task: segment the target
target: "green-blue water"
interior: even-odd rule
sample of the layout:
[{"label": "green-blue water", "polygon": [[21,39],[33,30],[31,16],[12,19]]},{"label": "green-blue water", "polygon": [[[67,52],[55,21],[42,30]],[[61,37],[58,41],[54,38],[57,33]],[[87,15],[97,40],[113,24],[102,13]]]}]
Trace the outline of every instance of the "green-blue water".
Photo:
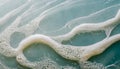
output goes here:
[{"label": "green-blue water", "polygon": [[[18,13],[15,15],[10,17],[9,19],[5,20],[2,25],[0,24],[0,33],[2,33],[7,27],[11,25],[16,18],[23,14],[24,14],[24,16],[21,21],[18,27],[19,28],[26,25],[27,24],[34,19],[40,15],[41,17],[44,16],[42,20],[40,21],[39,26],[36,30],[31,33],[30,34],[30,35],[35,34],[42,34],[50,36],[55,36],[67,33],[73,29],[76,26],[83,23],[97,23],[102,22],[114,17],[119,9],[120,9],[120,0],[66,0],[31,0],[30,4],[28,5],[23,9]],[[57,69],[70,69],[66,67],[68,66],[72,69],[81,69],[81,68],[78,62],[66,59],[59,55],[51,48],[44,44],[40,43],[35,43],[31,45],[27,48],[23,52],[27,59],[32,62],[46,60],[44,59],[49,59],[55,62],[56,66],[61,67]],[[102,65],[106,66],[114,64],[114,66],[111,66],[106,69],[120,69],[120,41],[113,43],[107,50],[106,50],[101,54],[94,56],[87,61],[89,61],[104,64]],[[75,35],[74,37],[67,41],[63,41],[62,44],[69,45],[81,46],[85,46],[98,42],[102,40],[106,37],[106,35],[104,31],[98,31],[94,32],[91,32],[79,34]],[[2,24],[2,19],[6,14],[15,9],[18,8],[28,1],[26,0],[9,0],[3,1],[5,0],[0,0],[0,20]],[[0,63],[1,63],[6,66],[10,69],[29,69],[29,67],[24,66],[20,64],[16,61],[15,57],[7,57],[2,54],[0,54]],[[22,39],[26,38],[25,34],[18,31],[19,32],[14,32],[10,37],[10,42],[11,47],[16,48],[17,48]],[[120,25],[119,23],[112,31],[110,36],[117,34],[120,34]],[[25,14],[23,13],[27,11],[28,11],[26,15],[26,12]],[[29,12],[28,10],[31,8],[32,8]],[[2,66],[0,66],[0,69],[2,69]],[[67,24],[68,24],[68,26],[64,26]]]}]

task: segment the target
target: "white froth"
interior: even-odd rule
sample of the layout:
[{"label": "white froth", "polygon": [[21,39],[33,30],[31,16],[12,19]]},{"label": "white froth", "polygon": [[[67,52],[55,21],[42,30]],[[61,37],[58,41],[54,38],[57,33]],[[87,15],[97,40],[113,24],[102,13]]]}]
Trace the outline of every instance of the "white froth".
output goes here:
[{"label": "white froth", "polygon": [[[91,57],[95,55],[97,55],[101,53],[105,50],[112,44],[119,40],[120,40],[120,34],[115,35],[108,38],[106,38],[103,40],[99,42],[92,45],[86,46],[83,47],[83,46],[78,47],[74,46],[66,46],[58,43],[54,40],[48,36],[43,35],[39,34],[35,34],[37,35],[32,35],[28,37],[22,41],[21,42],[19,45],[18,49],[17,47],[18,55],[16,56],[20,56],[19,53],[22,53],[23,50],[31,44],[37,42],[43,43],[46,44],[55,50],[58,54],[67,59],[79,61],[85,61],[89,59]],[[116,17],[107,21],[106,20],[107,24],[105,24],[105,22],[98,26],[94,26],[94,24],[85,24],[78,26],[80,27],[76,27],[72,30],[75,30],[70,34],[74,34],[75,32],[75,34],[79,32],[79,30],[83,29],[85,31],[90,28],[90,32],[92,29],[92,31],[97,28],[99,28],[96,30],[100,30],[105,27],[108,26],[108,27],[112,25],[111,24],[118,22],[119,20],[117,19],[118,15],[117,13]],[[22,62],[27,61],[28,61],[27,59]],[[23,57],[25,56],[21,57],[21,60]],[[119,11],[118,13],[120,13]],[[99,27],[100,25],[100,29]],[[69,36],[70,38],[70,35]]]},{"label": "white froth", "polygon": [[111,31],[112,31],[111,27],[111,25],[113,29],[116,25],[118,25],[119,22],[120,24],[119,20],[120,22],[120,16],[119,18],[120,14],[120,9],[115,17],[104,22],[95,24],[96,23],[91,23],[81,24],[72,29],[70,32],[64,35],[60,35],[52,38],[58,40],[59,42],[63,42],[62,41],[71,39],[72,37],[79,33],[82,33],[94,31],[104,30],[105,31],[107,36],[110,35]]},{"label": "white froth", "polygon": [[[30,14],[30,10],[32,10],[32,8],[31,8],[25,12],[21,15],[16,18],[14,22],[10,25],[2,32],[1,31],[0,38],[0,53],[8,57],[16,57],[17,62],[24,66],[29,67],[35,69],[37,69],[40,65],[43,66],[45,65],[40,61],[36,62],[32,62],[30,61],[24,56],[23,51],[32,44],[35,43],[41,43],[45,44],[50,47],[57,53],[63,57],[70,60],[74,60],[79,62],[86,61],[93,56],[100,54],[103,52],[114,43],[120,40],[120,34],[117,34],[113,36],[110,36],[111,32],[120,22],[120,9],[118,12],[115,17],[104,22],[98,23],[97,24],[93,23],[87,23],[79,25],[72,29],[69,33],[63,35],[55,36],[57,37],[52,37],[41,34],[33,34],[34,31],[39,27],[40,21],[48,15],[50,14],[49,11],[54,10],[54,11],[50,13],[52,13],[58,11],[53,9],[59,8],[65,4],[70,3],[69,1],[65,1],[65,2],[59,4],[54,7],[47,10],[42,13],[37,17],[34,19],[29,23],[24,26],[20,27],[17,26],[21,23],[22,18],[28,16],[26,15]],[[63,45],[61,42],[65,40],[69,40],[77,34],[80,33],[90,32],[95,31],[100,31],[98,30],[102,30],[106,32],[107,38],[104,39],[94,44],[86,46],[81,46]],[[10,47],[10,36],[15,32],[19,32],[24,33],[27,37],[20,42],[17,48],[13,49],[11,45]],[[5,23],[5,21],[11,19],[9,18],[13,17],[19,13],[30,4],[31,0],[27,0],[29,1],[27,2],[18,8],[5,15],[4,17],[0,19],[0,25],[6,24]],[[45,7],[47,7],[51,4],[57,1],[55,0],[51,2]],[[53,67],[54,69],[54,61],[49,68]],[[72,4],[72,3],[67,6],[67,7]],[[77,1],[73,2],[76,3],[77,3]],[[43,9],[45,9],[44,6]],[[46,62],[45,64],[47,64]],[[34,35],[31,35],[32,34]]]}]

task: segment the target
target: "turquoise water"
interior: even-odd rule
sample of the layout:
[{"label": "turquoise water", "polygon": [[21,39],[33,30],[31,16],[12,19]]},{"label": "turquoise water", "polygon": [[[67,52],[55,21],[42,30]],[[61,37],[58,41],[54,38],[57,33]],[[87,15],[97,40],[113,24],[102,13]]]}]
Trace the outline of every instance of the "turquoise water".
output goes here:
[{"label": "turquoise water", "polygon": [[[6,48],[5,51],[2,51],[2,41],[14,49],[18,48],[20,42],[27,37],[31,35],[37,34],[41,34],[46,35],[50,37],[54,40],[59,43],[59,39],[52,38],[59,35],[63,35],[69,32],[77,26],[81,24],[88,23],[98,24],[114,17],[117,13],[120,8],[120,0],[0,0],[0,69],[32,69],[32,68],[22,64],[16,60],[16,56],[11,57],[4,54],[8,49],[8,51],[12,48]],[[83,66],[89,67],[87,68],[82,68],[82,64],[81,65],[78,61],[74,60],[67,59],[58,54],[57,52],[46,44],[41,43],[37,42],[32,44],[28,47],[23,50],[23,53],[27,59],[28,60],[32,63],[33,62],[40,62],[40,64],[33,69],[53,69],[51,67],[55,69],[102,69],[102,67],[108,69],[120,69],[120,52],[119,54],[120,48],[120,40],[116,42],[115,42],[102,53],[97,55],[92,56],[88,61],[84,61],[87,63],[85,65],[83,62]],[[103,31],[99,30],[98,31],[94,31],[88,32],[78,33],[73,37],[68,40],[63,40],[60,44],[66,45],[70,45],[79,47],[80,46],[87,46],[101,41],[107,37],[106,32],[102,30]],[[120,20],[119,20],[118,25],[111,31],[110,36],[110,37],[117,34],[120,34]],[[19,16],[21,19],[15,22],[15,20],[19,19]],[[8,27],[13,26],[12,29]],[[93,67],[96,65],[98,68]],[[17,22],[19,22],[18,26]],[[16,25],[11,25],[14,24]]]}]

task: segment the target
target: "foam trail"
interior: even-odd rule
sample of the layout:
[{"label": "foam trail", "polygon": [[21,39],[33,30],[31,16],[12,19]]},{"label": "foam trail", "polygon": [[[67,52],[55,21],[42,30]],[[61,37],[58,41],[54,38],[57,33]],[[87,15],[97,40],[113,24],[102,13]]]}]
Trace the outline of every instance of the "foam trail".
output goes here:
[{"label": "foam trail", "polygon": [[[86,53],[84,52],[84,57],[83,56],[81,60],[84,61],[85,60],[85,61],[88,60],[91,57],[100,54],[105,51],[109,47],[114,43],[118,41],[120,41],[120,34],[116,34],[117,35],[111,36],[111,37],[107,38],[104,39],[105,39],[97,43],[88,46],[88,48],[90,50],[86,51]],[[86,54],[86,55],[85,55]]]},{"label": "foam trail", "polygon": [[[24,13],[19,16],[14,20],[14,22],[9,26],[0,35],[1,37],[4,37],[4,39],[6,39],[7,41],[9,41],[10,37],[12,35],[12,33],[14,33],[15,31],[17,31],[18,28],[18,26],[20,23],[22,19],[25,16]],[[7,36],[5,34],[7,34]],[[9,34],[9,35],[8,35]],[[5,36],[5,37],[4,36]]]},{"label": "foam trail", "polygon": [[[10,43],[10,37],[13,33],[17,31],[18,27],[19,23],[20,25],[21,20],[24,16],[24,14],[22,14],[22,15],[16,18],[14,22],[3,31],[0,35],[0,39],[1,37],[0,41],[1,41],[0,45],[1,43],[0,48],[4,49],[0,51],[0,53],[4,54],[6,56],[10,57],[14,57],[16,54],[16,50],[10,46],[9,41]],[[3,52],[3,50],[6,50],[6,52]],[[7,46],[7,47],[6,48],[6,46]],[[7,49],[8,49],[8,50],[7,51]]]},{"label": "foam trail", "polygon": [[[69,51],[70,53],[75,51],[77,51],[76,54],[77,52],[81,55],[81,59],[80,56],[78,56],[74,57],[74,59],[73,58],[73,54],[70,54],[68,57],[68,53],[66,54],[65,53],[63,57],[67,56],[65,57],[67,57],[67,59],[75,60],[85,61],[92,56],[95,55],[100,54],[101,53],[113,43],[119,40],[120,40],[120,34],[113,36],[108,39],[104,39],[103,41],[99,42],[96,44],[90,45],[92,46],[84,47],[84,51],[81,52],[81,53],[77,50],[81,50],[82,47],[77,47],[77,48],[73,46],[71,46],[72,48],[71,49],[75,49],[73,50],[70,52],[70,51],[70,47],[67,51],[67,49],[66,47],[66,50],[64,48],[67,46],[63,47],[61,47],[66,51],[61,50],[61,52],[67,53],[65,52],[68,51]],[[19,51],[18,49],[19,53],[22,53],[20,52],[22,48],[23,49],[24,49],[29,46],[29,42],[30,44],[36,42],[40,42],[38,40],[39,38],[37,37],[41,35],[33,35],[32,37],[29,37],[22,42],[21,45],[26,45],[23,47],[19,47]],[[22,60],[23,61],[24,60],[24,63],[23,65],[26,64],[25,62],[29,62],[26,60],[25,61],[25,57],[23,58],[24,57],[19,57],[24,55],[22,54],[23,55],[18,54],[17,60],[18,59],[19,59],[18,62]],[[45,43],[47,39],[45,40],[40,39],[41,41],[41,42]],[[46,38],[42,37],[40,38],[44,38],[44,39]],[[63,54],[64,53],[60,54],[63,55]],[[21,64],[23,63],[21,62],[20,62]],[[48,41],[47,43],[49,44]],[[75,52],[74,54],[76,55]],[[36,36],[36,38],[34,37]],[[58,54],[58,51],[57,52]],[[89,54],[89,57],[88,56]]]},{"label": "foam trail", "polygon": [[8,13],[3,17],[0,19],[0,25],[2,25],[8,20],[12,17],[13,17],[19,13],[31,3],[27,2],[26,3],[19,7],[20,8],[15,9]]},{"label": "foam trail", "polygon": [[84,19],[82,18],[87,18],[92,17],[106,11],[107,10],[118,7],[120,6],[120,4],[116,4],[118,5],[114,5],[106,8],[98,11],[87,16],[79,17],[70,21],[68,23],[67,22],[65,26],[66,28],[68,26],[70,29],[71,25],[81,22],[78,20]]},{"label": "foam trail", "polygon": [[[32,12],[36,12],[31,10],[37,10],[39,9],[36,9],[35,5],[36,7],[36,4],[39,4],[37,3],[35,4],[33,4],[29,7],[29,9],[22,13],[21,17],[23,18],[21,19],[25,18],[29,17],[27,16],[34,13]],[[30,1],[31,1],[32,0],[30,0]]]},{"label": "foam trail", "polygon": [[96,23],[88,23],[79,25],[74,28],[68,33],[64,35],[60,35],[52,38],[58,40],[60,42],[65,41],[63,40],[68,40],[74,36],[78,33],[90,32],[93,31],[104,30],[104,31],[108,30],[108,28],[112,26],[113,27],[114,27],[119,23],[120,19],[120,10],[119,10],[115,17],[104,22],[95,24]]},{"label": "foam trail", "polygon": [[[22,32],[23,33],[27,36],[33,33],[39,26],[40,20],[42,20],[42,16],[41,18],[42,14],[42,12],[40,15],[30,22],[30,23],[23,26],[18,29],[18,32]],[[56,3],[56,0],[50,2],[48,2],[50,3],[40,8],[41,12],[46,10],[47,9],[49,8],[46,8],[52,6],[50,5]],[[27,28],[26,29],[26,27],[27,27]],[[24,30],[24,31],[23,32],[23,30]]]},{"label": "foam trail", "polygon": [[58,64],[54,61],[48,58],[46,58],[41,61],[32,62],[28,61],[26,57],[25,58],[24,54],[21,53],[21,55],[17,56],[16,60],[20,63],[18,64],[20,64],[27,67],[34,69],[40,69],[45,68],[49,69],[47,68],[52,69],[59,69],[57,68],[62,69],[76,69],[74,67],[68,66],[62,66]]},{"label": "foam trail", "polygon": [[[39,4],[43,4],[41,3],[35,3],[35,5],[32,5],[27,11],[23,13],[25,17],[26,17],[31,14],[33,14],[33,12],[36,13],[39,11],[36,12],[36,10],[38,10],[42,8],[43,6],[44,5],[40,5],[40,8],[36,8],[36,6]],[[55,0],[55,1],[56,1],[57,0]],[[50,1],[50,3],[51,3],[51,2]],[[45,4],[45,6],[46,6],[46,5]],[[32,11],[33,10],[35,11]]]},{"label": "foam trail", "polygon": [[[2,35],[9,33],[9,37],[11,36],[13,32],[17,31],[18,28],[19,30],[18,26],[23,18],[25,17],[25,15],[29,14],[28,11],[32,8],[29,9],[16,18],[13,22],[14,23],[10,23],[12,24],[6,28],[1,34]],[[7,40],[10,39],[10,38],[7,38]],[[20,10],[22,9],[16,8]],[[27,3],[26,7],[28,5]],[[25,7],[26,6],[22,7],[25,8]],[[6,37],[7,37],[7,36],[6,35]]]},{"label": "foam trail", "polygon": [[51,47],[55,49],[59,47],[61,47],[61,45],[56,42],[49,37],[44,35],[38,34],[31,36],[20,42],[19,46],[18,46],[17,50],[21,52],[22,50],[23,52],[23,48],[24,49],[30,45],[31,44],[36,42],[40,42],[51,46]]},{"label": "foam trail", "polygon": [[[7,57],[15,57],[17,62],[23,66],[25,66],[34,69],[39,69],[38,67],[45,66],[40,64],[41,63],[44,61],[37,61],[33,62],[34,61],[29,61],[26,56],[25,56],[23,51],[27,48],[31,46],[31,44],[35,43],[39,43],[44,44],[48,46],[53,49],[56,53],[63,57],[63,58],[76,61],[80,64],[82,63],[80,62],[85,62],[89,59],[94,56],[102,53],[115,42],[120,41],[120,34],[116,34],[112,36],[110,36],[111,32],[120,22],[120,9],[118,12],[115,17],[108,20],[104,22],[98,23],[87,23],[79,25],[74,28],[68,33],[64,35],[54,36],[47,36],[42,34],[38,34],[30,35],[34,33],[36,29],[42,27],[42,24],[39,23],[43,23],[42,20],[44,21],[45,19],[51,15],[58,13],[60,11],[65,10],[78,5],[81,3],[82,5],[84,4],[84,1],[80,0],[72,1],[74,0],[53,0],[51,1],[45,0],[45,4],[40,6],[41,7],[37,7],[37,4],[39,4],[39,3],[32,3],[35,2],[31,0],[27,0],[27,2],[26,2],[17,8],[12,11],[11,11],[4,16],[0,20],[0,26],[5,25],[8,23],[5,23],[15,16],[19,16],[10,24],[8,24],[7,29],[6,27],[0,34],[0,54]],[[80,33],[90,32],[95,31],[100,31],[102,30],[106,32],[107,37],[100,41],[96,43],[86,46],[79,46],[65,45],[61,43],[61,42],[65,40],[69,40],[77,34]],[[10,46],[11,35],[16,32],[24,33],[27,37],[20,42],[17,48],[12,48],[14,47]],[[105,11],[106,10],[118,7],[120,6],[120,4],[118,4],[104,9],[97,12],[84,17],[90,17]],[[31,18],[26,25],[22,26],[19,26],[22,22],[23,19],[27,20],[27,16],[29,20],[29,18]],[[35,16],[37,17],[33,19],[31,14],[36,14],[36,12],[41,14]],[[71,25],[75,23],[72,23],[68,22],[67,24],[70,26]],[[77,19],[73,19],[72,22],[77,21]],[[97,69],[98,68],[97,66],[100,66],[100,64],[96,65],[96,66]],[[83,69],[85,69],[84,66],[88,65],[86,64],[87,65],[83,65]],[[58,58],[54,60],[59,60],[59,58]],[[91,64],[91,66],[94,66],[94,64]],[[3,65],[1,63],[0,61],[0,65]],[[101,68],[103,67],[104,68],[102,64],[101,67]],[[56,66],[57,68],[57,63],[56,62]],[[92,3],[96,3],[96,2],[92,2]],[[57,69],[62,67],[58,67]],[[71,68],[67,68],[65,69],[69,69]],[[79,2],[81,2],[80,3],[76,3]],[[4,61],[5,60],[1,61],[4,62]],[[5,1],[6,2],[9,0]],[[86,5],[86,0],[85,3]],[[79,22],[79,17],[78,20]],[[34,51],[33,49],[32,52]],[[29,55],[28,57],[30,58]],[[95,68],[90,68],[93,69]],[[91,3],[89,4],[91,5]],[[77,8],[76,6],[75,8]],[[42,31],[44,31],[43,29]],[[37,55],[39,55],[38,53]],[[43,58],[41,59],[43,60]],[[59,63],[58,65],[60,65]],[[53,69],[52,67],[51,69]],[[42,3],[43,1],[42,2],[40,4]],[[98,0],[97,2],[98,3]],[[16,40],[16,37],[15,38]],[[69,67],[69,64],[68,65]]]},{"label": "foam trail", "polygon": [[28,61],[26,57],[25,57],[23,53],[19,53],[18,57],[17,55],[16,58],[17,62],[19,62],[19,64],[20,64],[27,67],[32,68],[36,67],[37,62],[32,62]]},{"label": "foam trail", "polygon": [[23,54],[22,54],[24,49],[30,46],[30,44],[37,43],[35,42],[39,43],[43,43],[46,44],[56,51],[58,54],[67,59],[79,61],[79,62],[88,60],[90,57],[100,54],[114,43],[120,40],[120,34],[115,35],[108,38],[106,38],[103,40],[97,43],[87,46],[78,46],[80,47],[76,46],[70,46],[62,45],[58,43],[49,37],[44,35],[36,34],[37,35],[33,35],[28,37],[22,41],[20,43],[17,49],[16,48],[17,53],[16,58],[19,63],[20,61],[20,64],[25,65],[23,64],[28,64],[28,66],[32,64],[32,65],[35,65],[35,63],[31,63],[31,64],[29,63],[24,63],[27,62],[31,62],[27,60]]},{"label": "foam trail", "polygon": [[[81,20],[84,19],[93,17],[102,13],[103,12],[104,12],[113,8],[120,7],[120,4],[116,4],[118,5],[114,5],[106,8],[93,13],[86,16],[76,18],[69,21],[61,28],[52,32],[49,33],[52,33],[54,33],[62,31],[66,29],[67,28],[71,29],[72,28],[74,27],[70,27],[75,24],[77,25],[82,24]],[[48,34],[49,32],[48,30],[47,32]],[[109,33],[109,30],[108,31]]]},{"label": "foam trail", "polygon": [[109,69],[110,67],[114,67],[118,69],[120,68],[119,64],[120,62],[120,60],[117,61],[113,64],[108,65],[104,68]]},{"label": "foam trail", "polygon": [[[9,43],[10,39],[10,35],[11,37],[12,33],[14,33],[17,28],[16,26],[20,23],[21,19],[21,17],[19,17],[9,26],[8,27],[8,28],[4,30],[5,31],[1,33],[0,36],[1,39],[0,40],[1,41],[0,45],[0,49],[4,49],[2,50],[0,50],[0,53],[4,54],[5,56],[12,57],[16,55],[16,53],[15,49],[11,47]],[[3,52],[3,50],[6,50],[6,52]]]},{"label": "foam trail", "polygon": [[[48,9],[48,7],[45,11],[44,9],[44,12],[43,12],[37,17],[33,20],[30,22],[33,22],[37,24],[39,24],[42,19],[43,19],[52,13],[56,12],[56,11],[60,10],[62,6],[65,4],[70,4],[68,5],[72,4],[70,2],[72,1],[66,1],[64,2],[63,2],[54,6],[54,7]],[[54,3],[56,0],[54,1],[50,2],[52,3],[50,3],[45,6],[51,6],[49,5],[53,3],[52,2]],[[77,3],[79,1],[76,1],[72,3]],[[64,1],[65,0],[63,0],[63,1]],[[54,10],[54,11],[53,12],[53,10]],[[59,9],[59,8],[60,8],[60,9]]]}]

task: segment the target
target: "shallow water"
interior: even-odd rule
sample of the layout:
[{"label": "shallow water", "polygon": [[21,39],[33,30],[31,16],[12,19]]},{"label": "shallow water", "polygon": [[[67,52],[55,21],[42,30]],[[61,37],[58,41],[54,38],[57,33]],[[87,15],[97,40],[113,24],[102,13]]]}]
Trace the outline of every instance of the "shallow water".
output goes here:
[{"label": "shallow water", "polygon": [[120,52],[119,54],[120,46],[120,0],[0,0],[0,69],[120,69]]}]

